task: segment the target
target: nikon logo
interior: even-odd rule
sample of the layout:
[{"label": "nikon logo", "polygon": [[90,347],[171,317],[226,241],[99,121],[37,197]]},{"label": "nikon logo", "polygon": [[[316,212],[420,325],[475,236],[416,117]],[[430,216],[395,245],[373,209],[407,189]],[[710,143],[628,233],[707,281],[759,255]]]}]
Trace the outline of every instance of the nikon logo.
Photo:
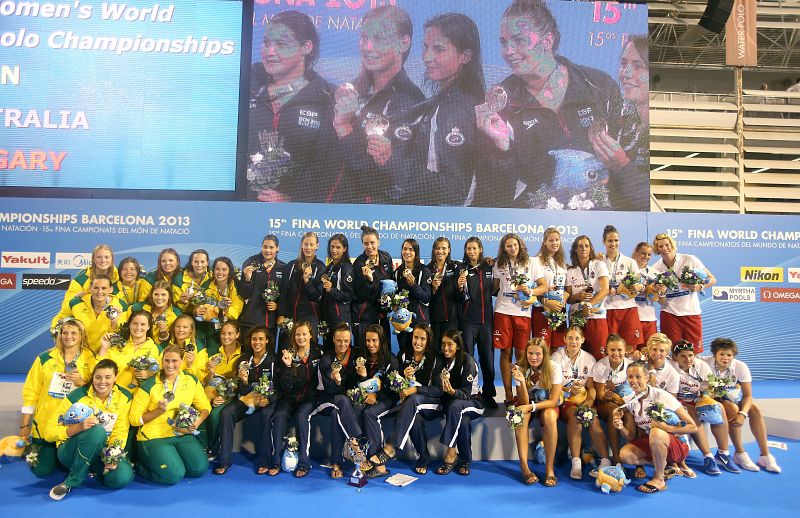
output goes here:
[{"label": "nikon logo", "polygon": [[783,268],[777,267],[741,267],[741,281],[760,282],[783,282]]}]

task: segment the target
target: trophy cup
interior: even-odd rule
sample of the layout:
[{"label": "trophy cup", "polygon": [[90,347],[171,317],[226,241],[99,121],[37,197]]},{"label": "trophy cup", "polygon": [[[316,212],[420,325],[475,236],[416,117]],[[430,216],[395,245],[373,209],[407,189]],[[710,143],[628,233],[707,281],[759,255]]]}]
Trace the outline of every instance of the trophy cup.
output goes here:
[{"label": "trophy cup", "polygon": [[361,469],[361,465],[366,459],[366,454],[370,443],[364,439],[353,437],[344,445],[347,451],[347,456],[349,456],[355,465],[355,469],[349,479],[348,485],[360,488],[367,484],[367,480]]},{"label": "trophy cup", "polygon": [[494,85],[488,89],[485,95],[485,103],[491,112],[498,113],[504,109],[508,102],[508,95],[504,88],[500,85]]}]

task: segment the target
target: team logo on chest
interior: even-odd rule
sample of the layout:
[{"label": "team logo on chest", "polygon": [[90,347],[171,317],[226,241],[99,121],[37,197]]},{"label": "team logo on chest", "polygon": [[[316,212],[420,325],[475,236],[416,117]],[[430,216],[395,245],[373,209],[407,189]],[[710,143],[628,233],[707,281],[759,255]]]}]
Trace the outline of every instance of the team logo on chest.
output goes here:
[{"label": "team logo on chest", "polygon": [[445,138],[446,143],[451,146],[461,146],[465,142],[465,138],[458,127],[453,127]]},{"label": "team logo on chest", "polygon": [[408,141],[412,136],[412,131],[408,125],[403,125],[396,128],[394,132],[394,136],[399,140],[404,141]]}]

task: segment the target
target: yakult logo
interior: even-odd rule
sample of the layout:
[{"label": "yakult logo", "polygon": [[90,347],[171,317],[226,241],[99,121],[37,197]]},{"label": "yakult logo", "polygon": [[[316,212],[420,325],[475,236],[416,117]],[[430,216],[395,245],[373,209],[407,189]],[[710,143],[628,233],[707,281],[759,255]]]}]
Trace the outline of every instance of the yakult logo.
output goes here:
[{"label": "yakult logo", "polygon": [[49,252],[7,252],[3,251],[0,255],[0,267],[7,268],[32,269],[49,269],[51,265],[51,256]]},{"label": "yakult logo", "polygon": [[794,268],[790,267],[789,269],[788,267],[788,279],[787,279],[789,283],[800,283],[800,268]]}]

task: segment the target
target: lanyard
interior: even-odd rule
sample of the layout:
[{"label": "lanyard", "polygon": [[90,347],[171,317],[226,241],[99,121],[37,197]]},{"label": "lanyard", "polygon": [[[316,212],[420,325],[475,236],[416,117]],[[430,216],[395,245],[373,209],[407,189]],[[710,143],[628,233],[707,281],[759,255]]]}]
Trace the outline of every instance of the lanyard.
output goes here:
[{"label": "lanyard", "polygon": [[[114,390],[112,388],[107,399],[103,404],[106,410],[109,410],[113,404]],[[92,386],[92,399],[93,407],[95,401],[99,401],[97,395]]]},{"label": "lanyard", "polygon": [[577,265],[583,277],[585,286],[590,286],[589,277],[589,273],[591,265],[591,258],[587,263],[587,268],[586,266],[585,271],[579,264]]},{"label": "lanyard", "polygon": [[172,386],[172,390],[169,390],[169,388],[167,380],[163,380],[163,384],[164,392],[165,396],[170,391],[173,395],[173,399],[175,395],[175,390],[178,382],[180,374],[177,374]]},{"label": "lanyard", "polygon": [[609,362],[609,366],[610,372],[608,378],[608,380],[612,380],[613,382],[613,378],[625,367],[625,358],[624,358],[620,361],[620,365],[615,369],[611,367],[610,359]]}]

